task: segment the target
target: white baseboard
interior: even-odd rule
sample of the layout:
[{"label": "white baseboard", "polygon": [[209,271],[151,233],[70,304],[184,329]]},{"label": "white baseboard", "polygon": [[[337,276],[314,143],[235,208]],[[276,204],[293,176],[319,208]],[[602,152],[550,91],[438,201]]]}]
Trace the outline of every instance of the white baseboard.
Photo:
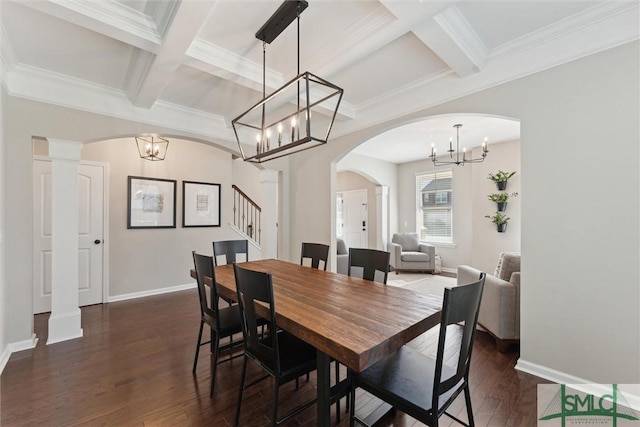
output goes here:
[{"label": "white baseboard", "polygon": [[554,382],[558,384],[582,384],[591,383],[591,381],[581,378],[537,364],[526,361],[521,358],[519,358],[514,369]]},{"label": "white baseboard", "polygon": [[[514,369],[560,384],[566,384],[579,391],[597,396],[601,396],[611,392],[610,384],[599,384],[589,380],[575,376],[543,366],[523,360],[520,357]],[[640,412],[640,384],[635,384],[623,385],[619,384],[619,388],[624,395],[625,399],[632,409]]]},{"label": "white baseboard", "polygon": [[2,373],[11,356],[15,352],[17,352],[29,349],[35,348],[37,344],[38,340],[37,336],[34,333],[31,338],[32,339],[12,343],[8,343],[4,351],[0,357],[0,374]]},{"label": "white baseboard", "polygon": [[109,297],[108,300],[109,303],[151,296],[191,289],[196,288],[196,282],[187,284],[174,286],[170,287],[155,289],[139,292],[132,293],[113,296]]}]

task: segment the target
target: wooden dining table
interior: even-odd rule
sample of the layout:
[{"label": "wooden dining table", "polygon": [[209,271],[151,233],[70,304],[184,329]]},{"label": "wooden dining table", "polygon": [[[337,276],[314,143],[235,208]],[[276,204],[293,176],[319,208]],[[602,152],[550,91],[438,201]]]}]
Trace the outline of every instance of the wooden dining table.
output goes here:
[{"label": "wooden dining table", "polygon": [[[347,385],[344,381],[331,387],[330,362],[333,358],[354,371],[362,371],[436,325],[440,322],[440,306],[437,299],[399,287],[385,285],[353,277],[312,268],[281,260],[269,259],[239,263],[243,268],[272,273],[277,326],[305,341],[317,349],[317,426],[330,426],[330,411],[331,397],[343,393]],[[219,295],[237,300],[234,272],[232,264],[215,267],[215,279]]]}]

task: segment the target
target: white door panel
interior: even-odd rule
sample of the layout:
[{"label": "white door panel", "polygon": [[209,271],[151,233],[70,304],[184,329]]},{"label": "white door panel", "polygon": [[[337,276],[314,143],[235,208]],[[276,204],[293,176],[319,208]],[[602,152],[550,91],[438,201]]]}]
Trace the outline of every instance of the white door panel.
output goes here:
[{"label": "white door panel", "polygon": [[338,194],[338,200],[342,199],[342,235],[348,248],[368,248],[367,199],[367,192],[364,188],[363,190],[346,191]]},{"label": "white door panel", "polygon": [[[79,215],[78,220],[79,302],[80,306],[101,303],[103,299],[103,249],[104,171],[103,166],[80,164],[78,174]],[[51,296],[52,238],[51,161],[34,159],[34,301],[34,314],[51,311]]]}]

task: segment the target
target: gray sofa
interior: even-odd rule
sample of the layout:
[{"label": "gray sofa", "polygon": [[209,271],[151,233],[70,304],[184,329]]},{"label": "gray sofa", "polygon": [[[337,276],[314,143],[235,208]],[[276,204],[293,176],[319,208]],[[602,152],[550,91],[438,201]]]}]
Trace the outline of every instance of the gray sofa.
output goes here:
[{"label": "gray sofa", "polygon": [[395,233],[392,237],[392,241],[387,245],[387,249],[390,254],[390,263],[396,272],[396,275],[400,271],[427,271],[433,273],[435,269],[435,246],[428,244],[419,242],[418,233]]},{"label": "gray sofa", "polygon": [[348,275],[348,265],[349,259],[348,250],[343,239],[337,238],[337,264],[336,271],[341,274]]},{"label": "gray sofa", "polygon": [[[494,275],[487,274],[478,318],[478,324],[495,338],[498,350],[503,352],[507,350],[510,344],[520,340],[520,253],[502,253],[496,269]],[[457,285],[469,283],[478,279],[480,270],[462,264],[457,270]]]}]

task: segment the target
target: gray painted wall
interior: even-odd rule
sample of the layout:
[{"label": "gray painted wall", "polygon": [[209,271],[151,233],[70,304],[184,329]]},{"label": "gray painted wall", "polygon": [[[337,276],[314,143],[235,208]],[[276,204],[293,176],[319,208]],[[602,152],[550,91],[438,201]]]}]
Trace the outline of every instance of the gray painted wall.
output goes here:
[{"label": "gray painted wall", "polygon": [[[322,241],[330,237],[335,244],[335,184],[336,162],[352,148],[381,131],[425,117],[439,114],[476,113],[511,117],[521,120],[522,298],[521,361],[551,372],[600,383],[640,383],[640,286],[640,201],[640,154],[639,43],[635,42],[552,69],[334,139],[329,145],[289,157],[283,198],[288,199],[283,212],[290,227],[287,247],[297,247],[301,241]],[[5,312],[5,343],[29,340],[34,327],[31,311],[32,218],[31,183],[32,136],[40,136],[79,141],[101,140],[109,136],[157,132],[172,136],[176,131],[4,96],[3,103],[6,113],[3,130],[4,239],[5,261],[2,305]],[[602,221],[611,217],[611,207],[598,194],[616,201],[614,222]],[[608,141],[615,141],[616,155],[605,150]],[[230,142],[217,141],[222,148],[232,146]]]},{"label": "gray painted wall", "polygon": [[[353,147],[384,130],[424,117],[441,114],[470,113],[489,114],[519,119],[521,123],[521,191],[522,227],[522,290],[521,363],[549,373],[600,383],[640,383],[640,286],[640,278],[639,145],[640,123],[639,44],[634,42],[626,45],[471,95],[335,139],[323,149],[291,157],[292,193],[298,197],[292,207],[292,243],[311,232],[321,237],[330,233],[335,207],[331,203],[336,183],[327,186],[325,182],[334,181],[335,162]],[[324,198],[325,205],[311,212],[306,195],[313,195],[314,201]],[[615,200],[615,221],[602,221],[612,215],[611,206],[597,195],[607,195],[607,200]],[[616,156],[605,149],[607,141],[615,141]]]},{"label": "gray painted wall", "polygon": [[[453,232],[454,236],[452,245],[435,243],[437,253],[441,255],[443,268],[454,270],[461,264],[471,265],[490,273],[494,272],[500,252],[509,251],[520,252],[521,218],[520,196],[509,201],[507,213],[511,219],[505,233],[497,233],[495,226],[485,215],[492,215],[495,211],[495,204],[486,199],[488,194],[497,192],[495,184],[486,178],[490,172],[505,171],[518,171],[509,182],[507,189],[509,193],[521,191],[520,145],[519,140],[501,143],[491,144],[489,154],[483,163],[469,164],[462,166],[453,166]],[[405,163],[398,167],[399,220],[398,229],[402,232],[416,230],[415,215],[416,209],[415,174],[439,170],[428,160]]]}]

